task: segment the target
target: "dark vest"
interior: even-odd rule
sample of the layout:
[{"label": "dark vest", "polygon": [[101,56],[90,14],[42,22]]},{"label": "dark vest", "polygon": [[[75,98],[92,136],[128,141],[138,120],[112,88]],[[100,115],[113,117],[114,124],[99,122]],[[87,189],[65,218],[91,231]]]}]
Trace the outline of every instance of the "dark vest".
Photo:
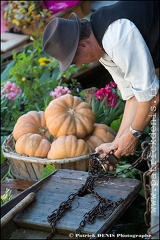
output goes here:
[{"label": "dark vest", "polygon": [[118,2],[109,6],[105,6],[92,13],[91,18],[90,18],[92,30],[100,46],[102,47],[102,42],[103,36],[108,26],[114,21],[122,18],[130,20],[134,23],[141,33],[149,49],[152,56],[155,68],[160,67],[159,60],[159,47],[160,43],[159,34],[159,1],[118,1]]}]

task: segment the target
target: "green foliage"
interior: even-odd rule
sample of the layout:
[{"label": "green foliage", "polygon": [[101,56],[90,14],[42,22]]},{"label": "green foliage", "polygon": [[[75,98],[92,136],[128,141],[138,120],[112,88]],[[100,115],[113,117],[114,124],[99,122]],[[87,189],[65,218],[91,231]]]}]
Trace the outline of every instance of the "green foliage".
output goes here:
[{"label": "green foliage", "polygon": [[[127,178],[136,179],[143,183],[143,172],[140,170],[136,168],[133,168],[129,170],[124,173],[120,174],[120,172],[126,170],[131,167],[131,165],[128,161],[128,157],[122,157],[119,162],[117,167],[114,172],[113,170],[111,173],[111,174],[116,173],[114,174],[118,173],[121,175],[117,175],[122,178]],[[142,188],[139,194],[143,197],[144,197],[144,190],[142,185]]]},{"label": "green foliage", "polygon": [[42,179],[46,177],[52,173],[56,171],[54,167],[50,164],[48,164],[43,168],[42,173],[41,179],[42,177]]},{"label": "green foliage", "polygon": [[116,132],[118,132],[122,119],[123,115],[124,114],[120,115],[121,116],[117,119],[112,121],[110,125],[111,128]]},{"label": "green foliage", "polygon": [[[17,53],[13,52],[13,60],[2,73],[2,83],[1,87],[2,91],[1,98],[1,114],[2,130],[5,131],[11,132],[18,118],[29,111],[33,110],[40,111],[44,111],[49,102],[54,99],[50,96],[50,92],[54,90],[58,85],[65,86],[70,83],[67,83],[73,74],[77,73],[80,69],[72,64],[65,72],[60,72],[59,67],[58,60],[51,58],[43,52],[42,47],[42,37],[40,37],[32,43],[23,50],[23,52]],[[16,100],[11,100],[6,97],[5,93],[3,88],[7,81],[14,83],[20,88],[22,92],[16,96]],[[73,88],[73,95],[76,95],[75,89],[77,84],[75,79],[72,79],[71,84],[71,92]],[[85,65],[81,68],[85,68],[88,66]]]},{"label": "green foliage", "polygon": [[0,164],[4,163],[6,160],[6,159],[3,154],[2,150],[2,146],[1,149],[1,159]]},{"label": "green foliage", "polygon": [[[138,170],[140,169],[134,168],[132,169],[126,173],[121,174],[120,177],[124,178],[128,178],[137,179],[141,181],[142,181],[142,173],[143,175],[142,171]],[[124,170],[129,168],[130,166],[131,168],[131,164],[121,161],[119,164],[119,165],[116,169],[116,173],[118,173]]]},{"label": "green foliage", "polygon": [[109,126],[110,126],[112,122],[120,118],[118,117],[121,115],[122,115],[124,108],[125,103],[124,102],[122,99],[119,99],[119,100],[115,107],[107,108],[106,107],[100,116],[98,116],[98,122],[103,123]]},{"label": "green foliage", "polygon": [[2,177],[1,182],[2,182],[7,178],[14,179],[14,178],[11,172],[11,165],[9,165],[9,168],[6,174]]},{"label": "green foliage", "polygon": [[98,123],[102,123],[107,125],[111,127],[117,132],[120,125],[122,119],[122,115],[124,110],[125,105],[125,101],[123,101],[120,94],[118,88],[116,91],[116,95],[118,96],[118,100],[117,104],[113,107],[106,104],[106,97],[102,99],[104,100],[99,101],[96,97],[95,98],[94,91],[98,91],[97,90],[96,88],[91,88],[91,91],[93,91],[93,93],[91,93],[91,95],[88,100],[86,97],[85,98],[87,92],[89,89],[82,90],[80,93],[80,95],[84,101],[87,101],[91,105],[93,113],[95,114],[96,118],[95,122]]},{"label": "green foliage", "polygon": [[13,62],[12,60],[3,70],[2,68],[1,79],[2,82],[9,78],[9,71],[15,64],[14,60]]},{"label": "green foliage", "polygon": [[2,205],[12,199],[12,190],[11,190],[7,188],[6,188],[5,192],[1,197],[1,205]]}]

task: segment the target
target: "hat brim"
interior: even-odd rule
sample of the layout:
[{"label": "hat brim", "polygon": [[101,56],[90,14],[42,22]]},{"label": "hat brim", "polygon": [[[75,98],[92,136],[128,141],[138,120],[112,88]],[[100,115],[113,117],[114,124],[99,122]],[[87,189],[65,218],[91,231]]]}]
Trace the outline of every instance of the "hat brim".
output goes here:
[{"label": "hat brim", "polygon": [[70,20],[75,20],[77,25],[76,24],[77,29],[75,29],[74,33],[74,37],[71,32],[70,38],[74,38],[74,41],[72,41],[72,50],[68,56],[62,61],[59,61],[60,71],[64,72],[65,71],[66,71],[68,67],[72,64],[74,58],[78,47],[80,37],[81,27],[81,23],[79,18],[75,13],[71,13],[69,17]]}]

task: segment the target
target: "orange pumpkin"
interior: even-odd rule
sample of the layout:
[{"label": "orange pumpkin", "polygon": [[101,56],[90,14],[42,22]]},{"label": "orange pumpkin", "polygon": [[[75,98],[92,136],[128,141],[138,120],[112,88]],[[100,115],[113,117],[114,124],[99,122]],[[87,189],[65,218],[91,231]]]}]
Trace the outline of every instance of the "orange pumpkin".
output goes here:
[{"label": "orange pumpkin", "polygon": [[94,127],[95,117],[94,113],[92,111],[91,106],[87,103],[82,101],[79,97],[70,95],[71,94],[66,94],[50,102],[45,111],[45,117],[47,126],[50,132],[54,137],[58,138],[59,136],[66,135],[74,135],[78,138],[82,139],[93,132]]},{"label": "orange pumpkin", "polygon": [[66,136],[61,136],[56,139],[51,145],[51,147],[48,153],[47,159],[57,159],[66,158],[75,157],[87,154],[89,153],[89,149],[88,146],[83,139],[77,139],[77,137],[73,135],[70,135]]},{"label": "orange pumpkin", "polygon": [[20,117],[19,118],[16,123],[13,130],[13,136],[15,140],[17,140],[22,136],[28,133],[36,134],[40,134],[44,139],[49,139],[51,136],[46,125],[46,121],[44,115],[44,111],[29,111],[29,112],[25,114]]},{"label": "orange pumpkin", "polygon": [[94,152],[96,147],[97,147],[103,143],[107,142],[105,143],[111,142],[113,141],[116,135],[115,131],[108,126],[104,124],[100,124],[96,123],[94,125],[94,129],[92,134],[85,139],[87,144],[88,144],[90,151],[90,152]]},{"label": "orange pumpkin", "polygon": [[28,156],[40,157],[41,158],[46,158],[51,146],[51,144],[48,140],[44,139],[43,138],[42,136],[38,134],[28,133],[22,136],[16,141],[15,145],[15,149],[18,154],[24,154]]}]

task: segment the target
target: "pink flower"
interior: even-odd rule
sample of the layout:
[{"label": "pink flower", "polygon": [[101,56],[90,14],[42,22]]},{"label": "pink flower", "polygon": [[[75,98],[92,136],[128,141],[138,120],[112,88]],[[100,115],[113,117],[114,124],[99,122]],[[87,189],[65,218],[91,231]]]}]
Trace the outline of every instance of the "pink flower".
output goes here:
[{"label": "pink flower", "polygon": [[57,86],[54,90],[55,91],[51,91],[50,94],[50,95],[53,99],[58,98],[63,95],[67,94],[71,94],[71,90],[70,92],[69,88],[61,86]]},{"label": "pink flower", "polygon": [[116,88],[117,86],[117,84],[115,82],[111,81],[110,82],[111,87]]},{"label": "pink flower", "polygon": [[20,88],[21,87],[16,86],[16,84],[9,81],[7,81],[7,82],[4,86],[4,92],[6,93],[5,96],[7,99],[11,100],[15,100],[18,94],[20,94],[22,92]]},{"label": "pink flower", "polygon": [[10,81],[6,81],[8,82],[4,85],[4,90],[7,94],[8,91],[9,93],[12,86],[12,83]]},{"label": "pink flower", "polygon": [[95,92],[95,97],[100,101],[102,101],[105,97],[106,99],[106,104],[107,104],[112,107],[113,107],[117,104],[118,100],[118,95],[117,97],[115,89],[117,86],[117,84],[111,81],[110,83],[105,86],[105,88],[101,88],[101,89]]},{"label": "pink flower", "polygon": [[96,91],[95,89],[88,89],[86,93],[85,97],[88,99],[92,98],[93,94],[94,96]]}]

